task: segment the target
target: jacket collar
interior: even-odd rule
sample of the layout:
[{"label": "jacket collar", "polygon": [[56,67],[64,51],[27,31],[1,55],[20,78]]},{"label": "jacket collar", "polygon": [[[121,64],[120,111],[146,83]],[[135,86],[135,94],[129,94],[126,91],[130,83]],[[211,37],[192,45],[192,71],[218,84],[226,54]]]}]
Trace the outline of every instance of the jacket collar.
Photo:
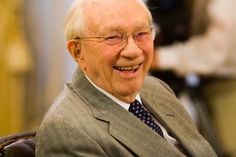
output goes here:
[{"label": "jacket collar", "polygon": [[[105,95],[97,90],[91,83],[87,80],[82,71],[78,70],[75,74],[71,84],[72,84],[72,88],[76,91],[77,95],[81,97],[89,106],[95,118],[108,123],[109,127],[109,134],[127,147],[139,156],[153,156],[157,154],[161,156],[168,156],[171,154],[174,156],[182,156],[177,150],[177,149],[173,147],[164,139],[157,134],[150,128],[134,116],[129,112],[117,104]],[[177,129],[173,129],[175,128],[170,125],[178,123],[175,119],[175,113],[170,111],[166,110],[164,106],[155,100],[153,105],[149,105],[153,100],[153,98],[149,100],[148,94],[145,94],[145,89],[141,94],[141,98],[142,98],[147,108],[159,119],[163,122],[164,126],[171,128],[174,133]]]}]

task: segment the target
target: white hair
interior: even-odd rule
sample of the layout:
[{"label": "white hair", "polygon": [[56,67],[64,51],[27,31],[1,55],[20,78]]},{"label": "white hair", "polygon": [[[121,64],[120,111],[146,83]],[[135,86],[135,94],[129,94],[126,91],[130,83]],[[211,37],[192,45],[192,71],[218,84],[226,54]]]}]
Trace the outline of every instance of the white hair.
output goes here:
[{"label": "white hair", "polygon": [[76,37],[80,34],[83,29],[85,22],[85,18],[83,10],[84,10],[84,5],[86,0],[75,0],[68,12],[67,15],[65,22],[64,29],[64,34],[67,40],[72,39]]},{"label": "white hair", "polygon": [[[90,0],[75,0],[68,12],[65,22],[64,29],[64,34],[67,40],[73,39],[81,34],[84,28],[85,24],[85,18],[86,18],[84,14],[84,9],[85,3],[89,1]],[[143,1],[144,0],[137,0],[140,4],[144,6],[144,7],[148,13],[151,21],[150,22],[152,21],[152,17],[150,12],[147,7]]]}]

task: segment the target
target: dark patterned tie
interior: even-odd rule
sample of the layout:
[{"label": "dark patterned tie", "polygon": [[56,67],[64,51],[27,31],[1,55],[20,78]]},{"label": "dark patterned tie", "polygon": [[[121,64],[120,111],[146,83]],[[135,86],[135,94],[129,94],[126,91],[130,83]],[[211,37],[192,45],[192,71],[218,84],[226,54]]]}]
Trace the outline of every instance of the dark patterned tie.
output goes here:
[{"label": "dark patterned tie", "polygon": [[163,133],[159,125],[155,123],[151,115],[139,102],[140,101],[135,100],[134,102],[130,104],[129,111],[132,113],[147,125],[150,127],[157,133],[161,136],[164,137]]}]

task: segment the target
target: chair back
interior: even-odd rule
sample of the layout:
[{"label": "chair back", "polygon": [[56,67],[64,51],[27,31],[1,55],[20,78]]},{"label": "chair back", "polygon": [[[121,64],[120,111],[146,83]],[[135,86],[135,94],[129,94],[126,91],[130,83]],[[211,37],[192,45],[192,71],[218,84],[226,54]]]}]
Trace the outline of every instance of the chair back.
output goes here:
[{"label": "chair back", "polygon": [[35,157],[35,140],[36,132],[24,132],[22,133],[18,133],[11,135],[3,137],[0,137],[0,157]]}]

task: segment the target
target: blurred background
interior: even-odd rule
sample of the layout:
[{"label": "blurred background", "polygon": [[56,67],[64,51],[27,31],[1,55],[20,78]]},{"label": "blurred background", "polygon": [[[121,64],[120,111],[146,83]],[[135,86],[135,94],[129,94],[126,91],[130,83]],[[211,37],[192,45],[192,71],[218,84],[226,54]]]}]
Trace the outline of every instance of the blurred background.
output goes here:
[{"label": "blurred background", "polygon": [[[30,131],[36,131],[45,113],[61,90],[66,82],[70,81],[76,66],[66,49],[66,43],[63,33],[63,25],[65,16],[68,9],[74,0],[1,0],[0,3],[0,137],[19,132]],[[229,78],[223,79],[211,73],[204,76],[196,70],[191,73],[178,73],[178,65],[172,68],[159,65],[150,69],[150,74],[163,80],[169,85],[180,99],[198,127],[202,135],[209,141],[216,151],[219,156],[226,157],[236,157],[236,99],[235,73]],[[155,24],[161,29],[155,42],[156,52],[158,56],[164,49],[175,51],[175,45],[177,42],[178,48],[174,53],[184,50],[185,44],[191,42],[192,37],[199,36],[204,35],[210,27],[212,22],[209,15],[208,6],[210,1],[218,1],[233,2],[233,0],[145,0],[153,15]],[[194,61],[196,55],[192,55],[193,57],[183,61],[180,65],[189,59]],[[231,32],[232,42],[236,37]],[[165,64],[171,61],[168,59],[164,59]],[[223,84],[224,88],[217,86]],[[236,25],[233,24],[234,30]],[[225,86],[222,82],[227,83]]]},{"label": "blurred background", "polygon": [[76,66],[74,62],[71,58],[65,47],[65,42],[63,34],[63,24],[66,12],[73,1],[69,0],[1,0],[0,3],[0,73],[0,136],[23,131],[36,130],[44,114],[52,102],[54,98],[64,86],[65,82],[69,81]]}]

